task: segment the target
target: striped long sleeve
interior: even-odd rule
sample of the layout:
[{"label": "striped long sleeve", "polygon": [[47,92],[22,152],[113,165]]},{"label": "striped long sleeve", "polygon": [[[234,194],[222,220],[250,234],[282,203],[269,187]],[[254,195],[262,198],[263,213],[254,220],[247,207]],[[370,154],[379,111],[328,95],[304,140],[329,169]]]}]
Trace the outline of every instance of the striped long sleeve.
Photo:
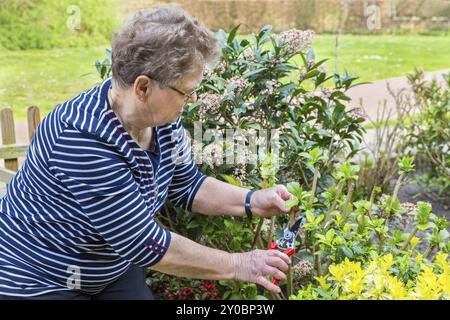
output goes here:
[{"label": "striped long sleeve", "polygon": [[[188,141],[180,120],[155,127],[155,151],[143,150],[121,124],[108,102],[108,92],[113,80],[107,79],[101,84],[77,95],[58,106],[45,117],[37,129],[22,167],[12,179],[5,196],[0,199],[0,294],[19,296],[32,296],[54,291],[68,290],[67,280],[75,269],[80,275],[80,291],[90,294],[96,294],[118,279],[129,267],[131,263],[141,266],[150,266],[158,262],[168,250],[171,241],[170,232],[156,222],[155,218],[169,196],[178,205],[190,210],[196,192],[205,177],[198,171],[190,156]],[[180,161],[183,155],[188,155],[187,161]]]},{"label": "striped long sleeve", "polygon": [[174,151],[173,158],[174,156],[176,165],[171,183],[169,186],[169,191],[168,198],[175,204],[188,211],[192,211],[192,204],[196,194],[203,182],[207,177],[198,170],[192,155],[189,140],[188,140],[185,128],[181,124],[178,120],[178,129],[174,135],[177,147]]},{"label": "striped long sleeve", "polygon": [[87,216],[94,227],[112,248],[124,259],[140,266],[149,266],[158,262],[167,250],[170,242],[170,233],[155,222],[145,201],[136,184],[133,176],[126,163],[105,144],[82,135],[79,131],[72,129],[66,129],[59,137],[48,163],[50,170],[70,191],[78,203],[82,212]]}]

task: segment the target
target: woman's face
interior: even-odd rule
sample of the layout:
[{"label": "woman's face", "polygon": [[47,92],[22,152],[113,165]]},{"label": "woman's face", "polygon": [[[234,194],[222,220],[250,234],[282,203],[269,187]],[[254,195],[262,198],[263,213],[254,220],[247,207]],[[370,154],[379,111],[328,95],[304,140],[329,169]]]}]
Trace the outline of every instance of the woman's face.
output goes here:
[{"label": "woman's face", "polygon": [[180,81],[178,85],[171,88],[160,88],[158,84],[154,86],[154,90],[150,96],[149,94],[148,107],[151,112],[153,125],[161,125],[173,122],[182,114],[183,110],[187,103],[192,103],[197,100],[197,96],[195,92],[187,98],[187,95],[193,92],[198,86],[202,80],[203,71],[201,67],[196,72],[185,77]]}]

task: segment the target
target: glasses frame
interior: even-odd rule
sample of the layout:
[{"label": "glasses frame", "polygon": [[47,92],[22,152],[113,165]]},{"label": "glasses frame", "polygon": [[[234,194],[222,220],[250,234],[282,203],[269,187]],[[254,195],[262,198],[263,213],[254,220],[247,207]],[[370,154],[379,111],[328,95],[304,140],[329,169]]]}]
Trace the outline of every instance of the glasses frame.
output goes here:
[{"label": "glasses frame", "polygon": [[[171,89],[178,93],[179,94],[184,96],[184,103],[186,104],[196,92],[197,92],[198,88],[195,88],[192,92],[188,93],[185,92],[175,87],[171,86],[167,86],[167,88]],[[147,74],[145,75],[149,77],[149,78],[159,83],[159,81],[153,77]]]},{"label": "glasses frame", "polygon": [[185,92],[181,90],[171,86],[167,86],[167,87],[184,96],[184,103],[187,103],[196,92],[197,92],[198,88],[194,89],[193,91],[189,93],[185,93]]}]

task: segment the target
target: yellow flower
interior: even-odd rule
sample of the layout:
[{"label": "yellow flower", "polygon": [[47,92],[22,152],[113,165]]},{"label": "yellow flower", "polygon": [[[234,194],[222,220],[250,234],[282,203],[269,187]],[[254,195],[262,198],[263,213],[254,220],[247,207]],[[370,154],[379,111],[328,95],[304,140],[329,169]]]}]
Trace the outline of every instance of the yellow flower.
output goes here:
[{"label": "yellow flower", "polygon": [[422,254],[418,254],[414,259],[417,263],[422,263],[423,261],[423,256]]},{"label": "yellow flower", "polygon": [[397,279],[396,277],[390,276],[387,278],[388,286],[391,296],[391,298],[395,300],[403,300],[407,299],[407,291],[404,286],[402,282]]},{"label": "yellow flower", "polygon": [[424,266],[421,274],[418,276],[416,288],[414,295],[419,299],[428,300],[432,300],[439,299],[439,294],[442,289],[439,285],[437,280],[437,276],[433,272],[432,268],[428,267],[429,266]]},{"label": "yellow flower", "polygon": [[382,273],[388,273],[388,268],[390,268],[394,263],[394,262],[392,254],[388,254],[382,257],[381,256],[380,263],[380,268]]},{"label": "yellow flower", "polygon": [[315,280],[318,281],[320,287],[326,289],[330,288],[331,284],[327,283],[328,276],[322,276],[318,277],[315,277]]},{"label": "yellow flower", "polygon": [[365,283],[371,288],[370,293],[374,299],[379,299],[381,295],[384,290],[385,284],[385,278],[378,270],[373,273],[367,275],[366,279],[369,280]]},{"label": "yellow flower", "polygon": [[442,274],[438,276],[438,281],[437,279],[438,287],[442,288],[442,293],[443,297],[442,298],[447,300],[450,299],[450,277],[449,273],[442,273]]},{"label": "yellow flower", "polygon": [[[430,261],[419,254],[414,259],[422,270],[416,279],[409,279],[405,282],[395,276],[389,269],[398,261],[398,257],[394,258],[392,254],[381,256],[373,255],[371,260],[366,263],[362,266],[360,262],[351,261],[346,258],[341,264],[333,264],[328,268],[332,276],[315,277],[322,288],[327,291],[332,290],[339,300],[356,299],[378,299],[382,300],[387,299],[401,300],[412,299],[424,299],[428,300],[437,299],[450,299],[450,266],[448,260],[448,254],[439,253],[434,261]],[[406,258],[411,259],[410,254]]]},{"label": "yellow flower", "polygon": [[345,278],[346,272],[343,270],[342,265],[334,265],[334,264],[329,267],[330,274],[331,273],[334,277],[334,278],[338,283],[342,283],[343,282]]},{"label": "yellow flower", "polygon": [[346,283],[346,289],[353,293],[354,296],[355,294],[355,297],[359,296],[363,290],[365,286],[364,285],[364,277],[359,275],[356,275],[355,277]]},{"label": "yellow flower", "polygon": [[442,270],[445,273],[449,272],[450,266],[449,268],[449,263],[447,260],[448,256],[449,255],[441,252],[436,256],[435,261],[436,265],[438,265]]},{"label": "yellow flower", "polygon": [[410,241],[411,248],[415,248],[420,242],[420,239],[419,238],[414,236]]}]

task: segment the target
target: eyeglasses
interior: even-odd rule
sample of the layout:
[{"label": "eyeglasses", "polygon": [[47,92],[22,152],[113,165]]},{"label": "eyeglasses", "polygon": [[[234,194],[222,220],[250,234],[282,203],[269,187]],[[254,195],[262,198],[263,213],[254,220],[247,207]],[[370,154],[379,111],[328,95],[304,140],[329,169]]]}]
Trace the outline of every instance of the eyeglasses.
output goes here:
[{"label": "eyeglasses", "polygon": [[186,93],[183,91],[171,86],[168,86],[168,88],[169,88],[184,96],[184,103],[187,103],[197,91],[199,89],[197,88],[192,91],[193,92],[187,93]]},{"label": "eyeglasses", "polygon": [[[193,95],[197,92],[198,88],[195,88],[192,92],[188,93],[186,93],[183,91],[172,86],[167,86],[167,87],[184,96],[184,102],[185,104],[191,99]],[[147,74],[145,75],[149,77],[149,78],[155,80],[153,81],[159,82],[158,80],[151,76]]]}]

